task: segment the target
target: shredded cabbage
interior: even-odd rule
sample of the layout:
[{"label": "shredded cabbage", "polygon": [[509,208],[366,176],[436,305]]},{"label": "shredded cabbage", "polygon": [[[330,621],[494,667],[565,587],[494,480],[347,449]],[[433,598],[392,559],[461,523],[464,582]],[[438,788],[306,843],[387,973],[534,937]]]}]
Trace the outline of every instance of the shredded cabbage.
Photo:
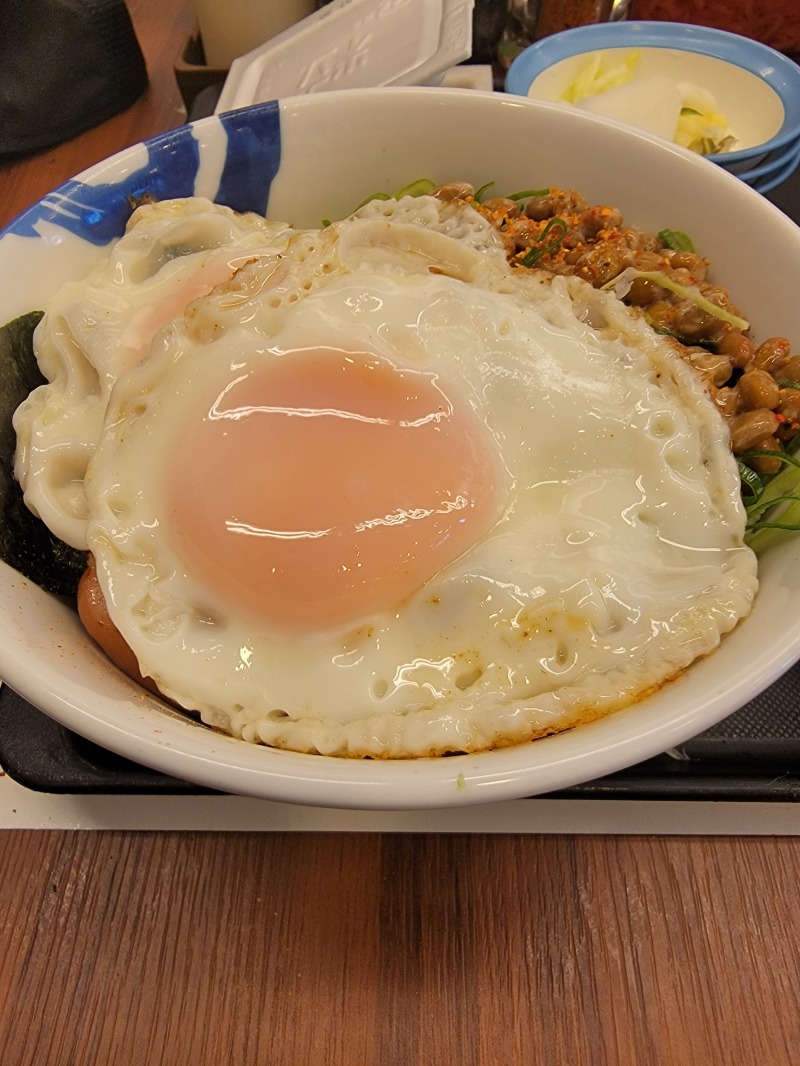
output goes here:
[{"label": "shredded cabbage", "polygon": [[640,52],[636,50],[625,55],[622,61],[610,66],[608,56],[603,52],[594,52],[562,94],[560,100],[574,104],[585,98],[625,84],[632,79],[640,57]]},{"label": "shredded cabbage", "polygon": [[[610,115],[657,133],[699,154],[706,155],[724,152],[736,144],[736,138],[712,94],[703,86],[662,76],[638,79],[640,84],[608,97],[609,103],[616,96]],[[592,52],[558,99],[574,105],[593,99],[592,109],[606,114],[605,102],[594,105],[594,98],[615,89],[621,89],[636,79],[641,54],[638,49],[625,54],[620,61],[613,62],[609,54],[602,51]]]},{"label": "shredded cabbage", "polygon": [[730,129],[724,116],[718,112],[701,113],[691,108],[684,107],[681,111],[674,139],[675,143],[702,155],[708,155],[722,152],[730,148],[736,140]]}]

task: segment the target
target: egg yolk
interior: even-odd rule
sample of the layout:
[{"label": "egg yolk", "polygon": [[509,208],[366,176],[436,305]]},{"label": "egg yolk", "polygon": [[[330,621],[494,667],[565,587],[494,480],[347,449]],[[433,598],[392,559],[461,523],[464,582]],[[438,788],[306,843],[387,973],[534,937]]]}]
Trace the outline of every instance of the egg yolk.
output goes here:
[{"label": "egg yolk", "polygon": [[373,612],[391,610],[444,567],[465,553],[497,518],[495,441],[466,402],[446,395],[435,375],[398,368],[371,354],[330,349],[304,349],[272,356],[256,369],[244,371],[180,433],[180,449],[166,486],[175,533],[189,569],[228,603],[237,603],[272,629],[307,632],[358,621]]}]

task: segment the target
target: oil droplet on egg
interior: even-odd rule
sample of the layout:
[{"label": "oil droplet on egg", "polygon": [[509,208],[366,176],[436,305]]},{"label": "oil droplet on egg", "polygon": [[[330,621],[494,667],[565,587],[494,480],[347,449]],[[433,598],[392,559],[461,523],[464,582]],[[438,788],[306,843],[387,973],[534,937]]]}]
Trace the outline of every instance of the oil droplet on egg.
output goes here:
[{"label": "oil droplet on egg", "polygon": [[281,353],[240,374],[183,428],[181,454],[166,478],[175,533],[190,569],[217,594],[242,606],[266,625],[279,631],[309,632],[351,622],[399,603],[470,548],[498,518],[495,439],[464,400],[447,394],[435,375],[399,368],[373,354],[316,348]]}]

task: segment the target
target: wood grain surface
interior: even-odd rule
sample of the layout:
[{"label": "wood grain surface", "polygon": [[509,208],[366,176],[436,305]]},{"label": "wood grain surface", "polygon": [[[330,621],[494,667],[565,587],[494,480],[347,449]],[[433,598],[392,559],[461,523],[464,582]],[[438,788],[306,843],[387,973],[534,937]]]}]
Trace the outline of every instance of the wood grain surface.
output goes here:
[{"label": "wood grain surface", "polygon": [[800,1059],[800,984],[797,973],[799,840],[464,836],[8,832],[0,836],[0,910],[5,948],[0,963],[0,1059],[4,1064],[189,1063],[348,1066],[504,1066],[516,1064],[709,1066],[715,1064],[794,1066]]},{"label": "wood grain surface", "polygon": [[[800,1061],[800,839],[413,835],[154,833],[7,831],[0,834],[0,1059],[3,1066],[246,1066],[696,1066],[796,1066]],[[0,225],[56,184],[117,149],[182,122],[185,115],[171,69],[194,21],[189,0],[130,0],[129,6],[150,70],[151,88],[130,110],[61,147],[0,170]]]}]

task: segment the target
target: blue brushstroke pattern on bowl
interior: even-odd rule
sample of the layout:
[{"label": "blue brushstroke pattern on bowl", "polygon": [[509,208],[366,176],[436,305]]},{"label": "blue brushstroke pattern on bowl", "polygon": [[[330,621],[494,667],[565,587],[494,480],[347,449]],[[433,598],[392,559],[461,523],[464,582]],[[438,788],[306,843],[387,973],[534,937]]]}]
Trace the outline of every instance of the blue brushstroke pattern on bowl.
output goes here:
[{"label": "blue brushstroke pattern on bowl", "polygon": [[39,237],[42,222],[48,222],[96,245],[105,245],[122,235],[135,203],[146,197],[158,199],[196,195],[201,155],[195,129],[201,130],[206,137],[223,134],[222,154],[218,185],[211,199],[240,211],[265,212],[272,180],[280,167],[281,150],[279,108],[275,101],[249,109],[226,113],[210,119],[201,127],[184,126],[144,142],[145,161],[122,178],[107,183],[72,179],[23,213],[4,231],[26,237]]}]

